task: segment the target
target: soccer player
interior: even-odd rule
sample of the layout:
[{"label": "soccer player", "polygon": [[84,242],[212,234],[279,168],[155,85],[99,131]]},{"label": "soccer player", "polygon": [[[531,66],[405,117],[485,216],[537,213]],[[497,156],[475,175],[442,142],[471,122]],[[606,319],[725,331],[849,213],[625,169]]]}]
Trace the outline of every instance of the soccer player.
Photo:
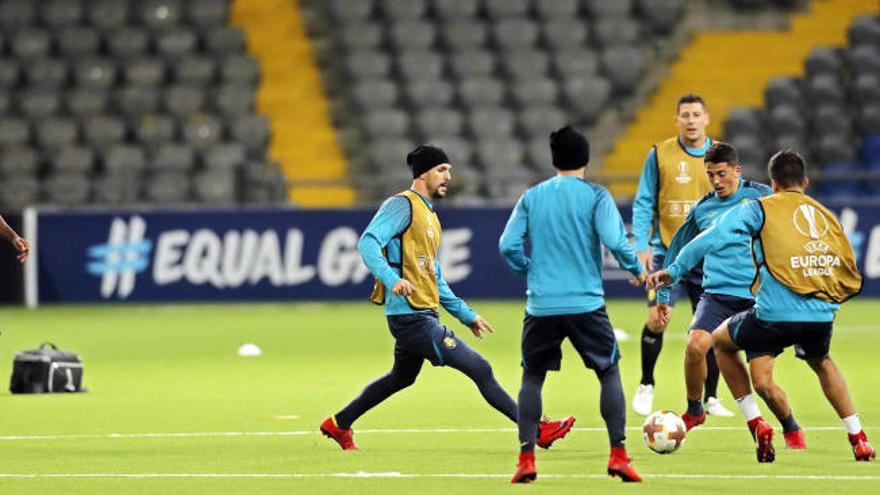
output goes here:
[{"label": "soccer player", "polygon": [[[705,101],[697,94],[684,94],[677,102],[675,119],[678,135],[654,145],[646,159],[633,206],[633,233],[635,238],[637,255],[643,268],[649,273],[663,266],[666,251],[675,233],[684,222],[695,202],[713,190],[706,177],[703,157],[713,141],[706,134],[709,116]],[[662,320],[657,310],[655,292],[648,290],[648,318],[641,333],[641,358],[642,374],[639,385],[632,401],[633,410],[642,416],[652,413],[655,382],[654,371],[663,343],[663,334],[668,323]],[[709,415],[732,416],[731,412],[724,408],[716,398],[719,372],[712,352],[707,354],[707,373],[704,398]],[[668,306],[673,306],[680,297],[688,296],[694,313],[702,293],[702,275],[697,267],[672,291]]]},{"label": "soccer player", "polygon": [[27,259],[29,255],[30,242],[18,235],[18,233],[10,226],[8,224],[2,216],[0,216],[0,234],[4,237],[15,247],[18,252],[16,257],[19,262],[24,263]]},{"label": "soccer player", "polygon": [[[736,242],[706,251],[703,261],[703,292],[689,328],[685,359],[685,376],[687,392],[687,411],[681,416],[688,430],[705,422],[706,416],[701,400],[707,372],[705,356],[712,347],[712,332],[726,319],[753,306],[755,301],[750,289],[755,275],[750,238],[741,238]],[[665,268],[648,276],[648,287],[654,287],[662,280],[667,286],[657,291],[658,309],[664,321],[668,316],[668,302],[670,288],[681,275],[680,266],[696,266],[699,260],[685,258],[696,255],[695,250],[682,249],[701,232],[709,228],[717,218],[735,206],[772,194],[772,189],[766,185],[742,179],[738,156],[735,148],[727,143],[716,142],[707,151],[704,158],[707,176],[714,189],[697,203],[680,229],[676,232],[665,257]],[[806,448],[803,432],[788,409],[778,417],[783,426],[787,447],[794,449]]]},{"label": "soccer player", "polygon": [[[605,308],[602,282],[602,255],[600,243],[608,247],[620,264],[634,276],[636,285],[644,280],[644,273],[627,240],[623,221],[608,190],[584,180],[589,157],[589,145],[587,139],[567,125],[550,134],[550,146],[557,175],[527,190],[518,201],[499,241],[500,253],[515,272],[527,277],[527,301],[522,340],[522,382],[519,394],[519,435],[521,450],[512,483],[527,483],[536,480],[533,432],[541,415],[541,390],[548,370],[560,370],[562,341],[567,337],[579,353],[585,365],[594,370],[601,384],[600,410],[610,436],[611,452],[607,472],[628,482],[642,480],[629,461],[625,448],[626,401],[622,388],[618,365],[620,354]],[[530,245],[530,256],[525,251],[526,240]]]},{"label": "soccer player", "polygon": [[[360,416],[392,395],[414,383],[426,358],[435,366],[449,366],[460,371],[472,379],[487,402],[513,422],[517,422],[517,405],[498,383],[488,362],[447,328],[440,324],[438,310],[441,305],[481,340],[485,332],[493,332],[492,326],[454,294],[443,278],[437,256],[442,232],[439,220],[434,210],[433,202],[445,196],[451,179],[452,166],[443,150],[432,146],[418,146],[406,156],[414,179],[411,188],[385,201],[360,238],[358,248],[366,265],[377,279],[371,301],[384,305],[389,329],[395,339],[394,362],[390,372],[371,383],[353,400],[335,415],[324,420],[320,427],[321,433],[335,440],[344,450],[357,450],[351,426]],[[576,419],[568,417],[560,421],[543,421],[531,434],[541,447],[546,448],[569,432]]]},{"label": "soccer player", "polygon": [[793,150],[781,150],[770,159],[768,169],[774,194],[732,209],[711,228],[702,233],[685,248],[702,252],[724,249],[730,245],[753,239],[754,257],[758,267],[756,306],[727,319],[713,334],[713,344],[722,373],[745,418],[756,443],[758,462],[772,462],[776,456],[772,443],[774,429],[763,419],[751,391],[748,372],[736,351],[743,349],[749,362],[752,385],[777,415],[789,410],[786,396],[772,378],[775,358],[787,348],[794,345],[796,356],[805,360],[817,375],[824,394],[843,422],[856,461],[868,461],[875,458],[875,450],[866,437],[842,374],[829,355],[834,317],[841,303],[858,294],[862,286],[862,277],[857,268],[854,252],[835,216],[817,201],[804,193],[808,183],[803,159]]}]

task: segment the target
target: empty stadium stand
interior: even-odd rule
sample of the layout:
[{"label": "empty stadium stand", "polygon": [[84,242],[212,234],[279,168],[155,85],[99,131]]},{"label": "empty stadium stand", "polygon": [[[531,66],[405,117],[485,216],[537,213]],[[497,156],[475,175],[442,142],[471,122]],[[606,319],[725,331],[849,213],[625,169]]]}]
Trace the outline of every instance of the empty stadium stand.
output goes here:
[{"label": "empty stadium stand", "polygon": [[91,204],[175,203],[230,204],[286,201],[287,194],[283,176],[266,154],[271,133],[268,119],[255,111],[255,93],[261,77],[260,63],[247,53],[244,32],[228,23],[230,0],[39,0],[0,0],[0,205],[13,211],[34,204],[82,205]]},{"label": "empty stadium stand", "polygon": [[487,198],[505,201],[515,200],[525,186],[549,173],[548,133],[567,121],[586,129],[595,124],[604,110],[629,98],[654,58],[654,42],[672,33],[684,6],[684,0],[556,0],[552,1],[506,0],[301,0],[304,18],[312,38],[340,141],[364,200],[377,199],[404,186],[408,180],[403,158],[415,143],[430,141],[448,148],[459,178],[455,201],[470,202]]}]

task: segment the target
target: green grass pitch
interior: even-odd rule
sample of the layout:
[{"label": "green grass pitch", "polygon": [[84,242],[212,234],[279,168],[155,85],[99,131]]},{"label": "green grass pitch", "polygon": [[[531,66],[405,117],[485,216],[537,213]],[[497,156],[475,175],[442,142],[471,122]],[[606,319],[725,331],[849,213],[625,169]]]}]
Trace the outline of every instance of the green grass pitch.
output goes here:
[{"label": "green grass pitch", "polygon": [[[597,381],[566,343],[562,371],[549,375],[544,393],[544,411],[551,416],[576,415],[578,427],[550,450],[537,452],[538,482],[528,487],[508,485],[519,448],[514,426],[486,404],[470,381],[453,370],[426,365],[417,383],[368,413],[354,426],[361,451],[344,452],[317,432],[318,424],[390,367],[393,343],[379,308],[365,303],[318,304],[62,307],[2,310],[0,377],[9,378],[13,353],[49,340],[84,356],[86,394],[0,397],[0,492],[5,493],[437,493],[582,493],[586,490],[668,493],[880,492],[880,464],[854,462],[842,425],[822,395],[813,373],[789,351],[778,360],[777,379],[788,390],[797,420],[806,428],[808,451],[785,452],[778,429],[776,463],[759,466],[742,418],[710,418],[705,428],[693,431],[680,451],[666,457],[649,452],[640,438],[641,418],[629,412],[628,450],[646,483],[633,487],[603,476],[609,448],[599,413]],[[877,371],[880,342],[876,301],[858,300],[844,306],[836,324],[831,354],[844,372],[870,438],[880,442],[880,377]],[[479,342],[446,314],[442,320],[491,362],[502,385],[515,397],[520,374],[518,346],[523,308],[522,302],[470,301],[496,327],[496,333]],[[683,353],[689,311],[681,307],[669,328],[658,367],[655,407],[680,411],[684,408]],[[621,343],[623,380],[628,402],[639,378],[639,335],[645,311],[641,301],[611,301],[607,307],[614,326],[627,330],[632,338]],[[262,357],[238,357],[236,350],[245,342],[254,342],[263,349]],[[727,407],[736,408],[723,383],[720,395]]]}]

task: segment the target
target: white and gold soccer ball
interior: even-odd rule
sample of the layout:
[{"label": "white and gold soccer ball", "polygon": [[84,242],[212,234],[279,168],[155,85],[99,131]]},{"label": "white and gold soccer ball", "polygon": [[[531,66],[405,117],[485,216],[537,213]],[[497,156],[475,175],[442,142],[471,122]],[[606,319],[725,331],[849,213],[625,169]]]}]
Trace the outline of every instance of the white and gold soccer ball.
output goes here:
[{"label": "white and gold soccer ball", "polygon": [[647,446],[653,451],[660,454],[669,454],[678,450],[685,441],[687,430],[683,421],[675,412],[662,410],[664,411],[657,411],[649,415],[643,425],[643,438]]}]

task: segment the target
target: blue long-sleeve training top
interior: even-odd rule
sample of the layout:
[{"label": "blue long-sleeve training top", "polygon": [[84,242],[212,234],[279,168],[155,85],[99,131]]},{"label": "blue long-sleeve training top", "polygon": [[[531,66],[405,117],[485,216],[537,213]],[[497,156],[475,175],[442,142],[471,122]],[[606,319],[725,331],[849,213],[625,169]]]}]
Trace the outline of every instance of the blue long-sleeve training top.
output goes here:
[{"label": "blue long-sleeve training top", "polygon": [[[632,230],[635,241],[635,252],[643,252],[648,250],[649,244],[655,254],[664,254],[667,249],[660,238],[659,225],[657,215],[657,205],[659,172],[656,154],[656,150],[652,148],[647,155],[643,168],[633,206]],[[695,156],[704,156],[713,141],[708,137],[704,146],[699,148],[684,147],[688,154]]]},{"label": "blue long-sleeve training top", "polygon": [[[763,252],[759,240],[755,238],[763,224],[764,212],[756,200],[735,207],[726,212],[711,227],[700,234],[684,247],[677,258],[667,269],[672,279],[677,279],[710,251],[719,249],[730,244],[737,244],[752,238],[755,260],[760,264],[760,283],[757,294],[755,307],[758,318],[765,321],[793,322],[828,322],[833,320],[839,305],[816,298],[799,295],[773,278],[763,263]],[[751,267],[749,273],[754,273]]]},{"label": "blue long-sleeve training top", "polygon": [[[499,249],[504,259],[514,271],[527,277],[527,313],[534,316],[545,316],[591,312],[604,305],[604,291],[602,281],[602,243],[608,248],[621,266],[635,276],[641,276],[641,267],[628,241],[621,216],[609,192],[602,187],[573,176],[557,176],[540,183],[526,191],[515,206],[499,241]],[[526,241],[530,247],[530,253],[526,254]]]},{"label": "blue long-sleeve training top", "polygon": [[[742,238],[734,242],[720,246],[707,252],[703,261],[703,274],[702,287],[705,292],[752,299],[751,289],[755,268],[751,250],[751,238]],[[767,185],[741,179],[737,191],[727,198],[721,198],[714,192],[701,199],[690,212],[685,222],[675,234],[666,253],[664,267],[671,265],[679,255],[681,249],[701,232],[706,230],[726,211],[745,202],[752,201],[772,193],[772,189]],[[669,302],[670,286],[657,291],[657,300],[662,303]],[[687,265],[693,262],[689,259]]]},{"label": "blue long-sleeve training top", "polygon": [[[401,261],[400,234],[409,226],[411,214],[411,206],[407,198],[395,196],[387,199],[381,206],[359,239],[358,249],[366,266],[386,287],[385,315],[407,314],[427,311],[412,309],[405,296],[394,295],[390,290],[400,279],[400,269],[391,266],[389,262],[400,265]],[[462,299],[456,296],[443,278],[439,261],[435,261],[440,305],[465,325],[471,324],[477,316]],[[433,211],[433,203],[420,194],[419,195]],[[383,253],[383,248],[386,248],[387,258]]]}]

